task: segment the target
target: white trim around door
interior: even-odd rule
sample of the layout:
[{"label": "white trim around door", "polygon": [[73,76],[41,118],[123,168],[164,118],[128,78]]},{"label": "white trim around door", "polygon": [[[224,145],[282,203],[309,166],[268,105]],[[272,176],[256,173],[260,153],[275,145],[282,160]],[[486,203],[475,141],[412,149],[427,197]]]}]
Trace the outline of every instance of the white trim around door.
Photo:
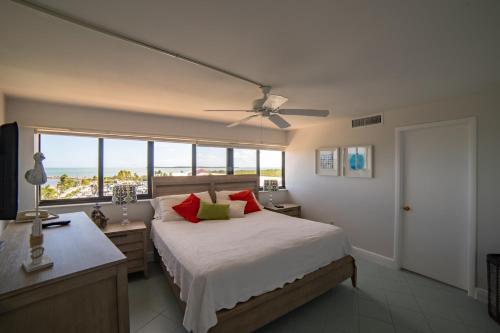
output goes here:
[{"label": "white trim around door", "polygon": [[403,178],[402,151],[403,147],[402,142],[402,132],[410,130],[424,128],[444,126],[458,124],[464,124],[468,126],[469,134],[469,142],[468,146],[469,156],[469,175],[468,179],[470,191],[469,196],[469,212],[467,254],[467,291],[469,296],[475,297],[476,291],[476,253],[477,221],[476,222],[477,207],[477,122],[475,117],[462,119],[421,124],[403,127],[399,127],[395,129],[395,208],[394,249],[394,260],[397,268],[401,268],[401,230],[402,212]]}]

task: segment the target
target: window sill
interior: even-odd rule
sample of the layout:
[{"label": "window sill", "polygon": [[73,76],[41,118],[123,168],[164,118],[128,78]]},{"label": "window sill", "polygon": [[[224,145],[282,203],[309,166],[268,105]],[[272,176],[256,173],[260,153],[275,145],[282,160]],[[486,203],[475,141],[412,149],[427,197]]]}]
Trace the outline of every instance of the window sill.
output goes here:
[{"label": "window sill", "polygon": [[[120,205],[116,205],[109,201],[105,202],[100,201],[96,201],[96,202],[86,202],[78,203],[58,204],[52,204],[54,205],[48,204],[40,205],[40,209],[60,208],[69,207],[80,207],[93,206],[96,204],[94,203],[98,202],[100,206],[107,206],[109,205],[118,206]],[[137,203],[149,202],[150,199],[139,199],[138,198]]]},{"label": "window sill", "polygon": [[[41,210],[42,209],[61,208],[68,207],[85,207],[94,206],[96,202],[98,202],[100,206],[110,206],[108,205],[118,206],[109,201],[96,201],[94,202],[70,203],[64,204],[52,204],[54,205],[48,204],[40,205]],[[148,202],[152,199],[144,198],[146,199],[138,199],[137,203],[141,203]],[[280,188],[277,192],[288,192],[288,189],[284,188]],[[270,191],[259,190],[259,193],[269,193]]]},{"label": "window sill", "polygon": [[[286,188],[281,188],[276,192],[288,192],[288,189]],[[272,191],[259,190],[259,193],[268,193]]]}]

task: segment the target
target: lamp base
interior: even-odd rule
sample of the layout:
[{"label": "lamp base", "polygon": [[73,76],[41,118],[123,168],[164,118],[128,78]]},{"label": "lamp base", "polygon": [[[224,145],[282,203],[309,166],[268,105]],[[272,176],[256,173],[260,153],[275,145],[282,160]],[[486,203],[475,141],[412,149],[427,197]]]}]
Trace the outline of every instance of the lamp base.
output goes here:
[{"label": "lamp base", "polygon": [[41,260],[39,264],[35,264],[30,260],[32,259],[28,259],[23,262],[23,267],[26,272],[30,272],[39,270],[51,267],[53,266],[53,262],[49,256],[44,255]]},{"label": "lamp base", "polygon": [[129,224],[128,213],[127,205],[125,204],[123,204],[122,207],[122,215],[123,219],[122,220],[121,225],[127,225]]}]

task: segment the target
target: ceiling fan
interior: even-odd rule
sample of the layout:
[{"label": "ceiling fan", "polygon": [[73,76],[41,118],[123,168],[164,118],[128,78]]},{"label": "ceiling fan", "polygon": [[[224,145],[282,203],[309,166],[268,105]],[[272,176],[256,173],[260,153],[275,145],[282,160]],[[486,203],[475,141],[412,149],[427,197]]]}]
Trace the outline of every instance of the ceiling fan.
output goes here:
[{"label": "ceiling fan", "polygon": [[264,96],[262,98],[254,100],[252,110],[203,110],[209,112],[250,112],[255,114],[253,114],[240,120],[227,125],[227,127],[234,127],[244,123],[255,117],[262,117],[267,118],[278,127],[282,129],[292,126],[280,115],[300,116],[327,117],[329,114],[329,110],[298,109],[283,109],[279,108],[289,99],[282,96],[270,94],[271,87],[267,86],[261,87]]}]

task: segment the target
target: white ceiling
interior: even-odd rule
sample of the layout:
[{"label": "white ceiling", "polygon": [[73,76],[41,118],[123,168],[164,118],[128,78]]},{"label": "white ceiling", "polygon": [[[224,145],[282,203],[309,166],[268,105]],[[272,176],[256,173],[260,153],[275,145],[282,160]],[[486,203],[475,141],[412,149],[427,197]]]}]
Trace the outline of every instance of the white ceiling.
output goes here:
[{"label": "white ceiling", "polygon": [[[226,69],[275,87],[274,92],[290,98],[287,107],[329,108],[334,116],[367,114],[477,91],[500,82],[500,0],[467,1],[461,0],[381,0],[309,1],[263,0],[245,1],[223,0],[214,1],[116,0],[41,0],[43,4],[72,15]],[[260,97],[260,91],[253,85],[71,24],[5,0],[0,3],[0,89],[8,94],[74,103],[229,122],[247,116],[239,113],[203,113],[202,109],[225,108],[249,108],[253,99]],[[290,116],[289,120],[295,129],[325,120]]]}]

